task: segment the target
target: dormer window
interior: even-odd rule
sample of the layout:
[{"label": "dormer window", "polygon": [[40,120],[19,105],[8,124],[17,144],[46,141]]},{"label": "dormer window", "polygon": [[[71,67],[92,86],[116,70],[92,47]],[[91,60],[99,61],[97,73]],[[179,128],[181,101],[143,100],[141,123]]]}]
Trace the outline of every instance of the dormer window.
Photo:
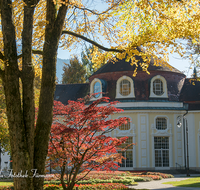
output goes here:
[{"label": "dormer window", "polygon": [[90,100],[95,100],[99,98],[102,98],[102,93],[105,93],[106,91],[107,85],[106,81],[105,81],[102,79],[95,78],[91,83],[90,86],[90,94],[95,94],[93,98]]},{"label": "dormer window", "polygon": [[164,77],[163,77],[159,75],[156,76],[151,79],[150,90],[150,96],[148,97],[153,98],[168,98],[167,87],[167,83]]},{"label": "dormer window", "polygon": [[[93,89],[93,93],[95,93],[95,95],[96,93],[95,98],[98,98],[100,95],[101,90],[101,86],[100,82],[96,81],[98,82],[95,82]],[[96,94],[97,92],[98,94]]]},{"label": "dormer window", "polygon": [[157,79],[153,81],[153,93],[156,95],[162,95],[163,93],[163,82],[159,79]]},{"label": "dormer window", "polygon": [[131,90],[131,86],[130,81],[129,81],[125,79],[126,80],[122,80],[120,83],[120,94],[123,96],[128,96],[130,94]]},{"label": "dormer window", "polygon": [[123,76],[119,78],[116,85],[116,98],[133,98],[135,97],[134,90],[134,85],[133,81],[130,77],[126,76]]}]

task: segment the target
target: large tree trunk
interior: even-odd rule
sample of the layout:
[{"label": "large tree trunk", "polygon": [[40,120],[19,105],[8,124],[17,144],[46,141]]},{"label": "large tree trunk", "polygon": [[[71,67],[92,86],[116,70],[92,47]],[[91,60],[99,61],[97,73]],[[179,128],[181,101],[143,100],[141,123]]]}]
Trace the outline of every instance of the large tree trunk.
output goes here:
[{"label": "large tree trunk", "polygon": [[[31,164],[34,157],[30,153],[31,149],[30,145],[31,139],[28,135],[26,126],[26,122],[24,119],[23,111],[21,103],[20,91],[19,86],[19,82],[20,72],[18,68],[17,55],[16,43],[15,38],[15,30],[14,25],[12,21],[12,7],[9,5],[13,2],[10,0],[1,0],[1,17],[4,47],[4,54],[6,58],[5,63],[5,72],[2,78],[3,82],[6,100],[7,114],[9,127],[11,148],[11,152],[13,160],[13,171],[17,173],[22,171],[22,173],[32,167]],[[15,190],[22,189],[31,189],[31,178],[14,178],[14,182]]]},{"label": "large tree trunk", "polygon": [[[57,14],[56,6],[54,4],[52,0],[47,0],[47,23],[45,34],[45,40],[43,52],[43,58],[42,79],[39,105],[38,118],[35,131],[34,128],[35,117],[34,96],[34,68],[32,62],[32,39],[33,21],[34,9],[39,0],[23,0],[26,4],[24,7],[24,17],[22,37],[22,71],[19,70],[16,44],[15,29],[12,18],[12,0],[0,0],[1,18],[3,38],[4,48],[4,57],[5,69],[1,73],[6,99],[7,113],[9,128],[11,148],[11,153],[13,161],[13,174],[23,172],[20,174],[24,175],[27,170],[30,177],[34,174],[30,171],[33,169],[37,169],[37,173],[41,175],[45,173],[45,162],[48,150],[49,135],[52,121],[53,99],[55,86],[56,64],[56,58],[59,40],[61,35],[67,8],[65,5],[61,6]],[[44,178],[32,178],[26,177],[24,178],[14,178],[14,186],[15,190],[42,190]],[[22,96],[20,93],[20,78],[22,83]]]},{"label": "large tree trunk", "polygon": [[[39,174],[44,174],[46,156],[48,152],[48,147],[50,130],[52,122],[53,112],[53,105],[55,85],[56,73],[56,66],[57,52],[59,40],[61,35],[66,13],[68,8],[64,5],[60,7],[58,14],[57,13],[56,7],[52,1],[48,0],[47,3],[47,14],[46,18],[48,25],[47,23],[45,34],[45,41],[43,51],[43,61],[42,78],[40,96],[38,117],[37,121],[35,134],[34,155],[34,166],[37,170]],[[41,190],[44,179],[42,178],[34,178],[34,190]]]},{"label": "large tree trunk", "polygon": [[[6,100],[7,114],[8,119],[9,129],[11,148],[11,153],[13,161],[13,170],[12,174],[19,174],[24,175],[28,170],[28,175],[31,175],[31,169],[33,168],[34,142],[34,123],[35,116],[33,83],[34,81],[34,71],[32,65],[32,32],[33,18],[34,8],[31,4],[27,4],[27,5],[24,9],[24,21],[22,37],[22,50],[23,54],[22,59],[22,65],[23,63],[22,71],[19,71],[18,65],[16,43],[15,33],[15,29],[12,18],[12,0],[1,0],[1,9],[2,27],[4,47],[5,65],[5,72],[3,76],[3,82]],[[32,179],[27,177],[25,178],[19,178],[14,176],[14,184],[15,190],[26,189],[33,189]],[[21,102],[20,87],[20,79],[21,77],[23,95],[22,96],[23,98]]]}]

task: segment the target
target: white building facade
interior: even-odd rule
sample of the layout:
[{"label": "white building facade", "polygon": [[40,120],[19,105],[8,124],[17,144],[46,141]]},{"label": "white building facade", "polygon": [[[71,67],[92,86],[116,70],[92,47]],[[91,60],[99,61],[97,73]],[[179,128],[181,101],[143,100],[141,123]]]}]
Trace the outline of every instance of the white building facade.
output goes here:
[{"label": "white building facade", "polygon": [[[111,101],[119,101],[117,107],[123,109],[123,112],[114,114],[109,118],[113,119],[121,117],[129,117],[131,122],[126,125],[120,126],[109,134],[111,137],[121,137],[128,136],[127,144],[135,143],[127,151],[122,153],[126,159],[120,165],[120,170],[168,170],[178,168],[185,168],[188,159],[190,169],[199,170],[200,168],[200,83],[195,79],[186,79],[184,74],[174,68],[170,68],[162,64],[158,67],[154,66],[153,59],[148,67],[149,75],[138,67],[137,77],[133,77],[134,67],[122,60],[115,63],[108,63],[91,76],[89,84],[76,84],[72,90],[70,85],[57,85],[55,94],[56,100],[66,103],[68,99],[76,100],[76,98],[83,97],[89,93],[99,93],[92,100],[98,99],[103,96],[108,96]],[[188,153],[187,150],[187,140],[186,127],[188,127]],[[181,120],[181,126],[179,129],[177,125]],[[67,94],[70,90],[71,94]]]}]

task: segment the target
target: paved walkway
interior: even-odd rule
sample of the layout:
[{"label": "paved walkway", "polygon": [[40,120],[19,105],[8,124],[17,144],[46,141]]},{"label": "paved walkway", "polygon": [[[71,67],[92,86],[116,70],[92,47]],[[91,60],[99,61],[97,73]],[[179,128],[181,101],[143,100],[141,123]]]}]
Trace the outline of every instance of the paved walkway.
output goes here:
[{"label": "paved walkway", "polygon": [[[174,178],[171,178],[159,180],[155,180],[148,182],[138,182],[138,185],[136,186],[132,186],[133,188],[138,189],[147,189],[151,190],[149,189],[162,190],[199,190],[200,188],[200,187],[177,187],[167,184],[163,184],[161,183],[172,181],[179,181],[187,179],[189,177],[185,177],[185,175],[174,175]],[[200,176],[198,175],[191,175],[191,177]]]}]

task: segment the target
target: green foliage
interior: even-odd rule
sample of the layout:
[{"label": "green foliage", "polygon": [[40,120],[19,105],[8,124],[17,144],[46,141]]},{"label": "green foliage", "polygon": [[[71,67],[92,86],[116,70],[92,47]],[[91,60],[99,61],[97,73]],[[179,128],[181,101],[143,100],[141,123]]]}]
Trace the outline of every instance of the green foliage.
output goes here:
[{"label": "green foliage", "polygon": [[48,184],[50,185],[44,185],[44,190],[62,190],[62,186],[57,185],[53,184]]},{"label": "green foliage", "polygon": [[129,189],[129,188],[122,184],[118,183],[115,184],[111,183],[103,183],[101,184],[97,184],[93,185],[89,184],[85,185],[81,185],[77,188],[80,190],[122,190]]},{"label": "green foliage", "polygon": [[133,184],[134,182],[134,181],[133,177],[126,178],[125,176],[125,178],[117,179],[112,178],[110,179],[104,180],[106,179],[92,179],[79,181],[77,184],[91,184],[106,183],[116,183],[129,184]]},{"label": "green foliage", "polygon": [[14,190],[13,182],[0,182],[0,190]]},{"label": "green foliage", "polygon": [[[101,184],[87,184],[77,185],[72,189],[75,190],[77,186],[78,188],[78,190],[122,190],[129,189],[129,188],[122,184],[118,183],[115,184],[111,183],[103,183]],[[62,189],[61,185],[57,185],[51,184],[49,185],[44,185],[44,190],[62,190]]]},{"label": "green foliage", "polygon": [[65,64],[65,66],[63,68],[64,73],[62,75],[62,84],[70,84],[81,83],[85,83],[86,81],[85,77],[86,73],[86,69],[84,65],[79,61],[77,56],[74,56],[76,57],[70,59],[70,66],[69,64]]},{"label": "green foliage", "polygon": [[139,177],[136,176],[133,178],[135,182],[140,182],[145,181],[143,182],[148,181],[148,180],[150,181],[152,180],[150,180],[149,180],[150,179],[151,178]]},{"label": "green foliage", "polygon": [[[86,68],[86,79],[88,80],[89,77],[101,67],[106,63],[104,62],[103,62],[97,66],[95,67],[94,68],[94,63],[92,61],[92,55],[91,55],[94,51],[94,47],[92,46],[88,47],[90,48],[86,47],[85,50],[82,51],[81,55],[81,59],[82,63]],[[102,53],[102,50],[100,49],[98,49],[99,53]]]},{"label": "green foliage", "polygon": [[14,186],[10,187],[9,186],[7,187],[0,187],[0,190],[14,190]]},{"label": "green foliage", "polygon": [[7,118],[6,113],[6,109],[5,96],[3,90],[2,82],[0,79],[0,146],[2,150],[4,149],[5,151],[9,151],[10,149],[9,135],[8,128]]}]

